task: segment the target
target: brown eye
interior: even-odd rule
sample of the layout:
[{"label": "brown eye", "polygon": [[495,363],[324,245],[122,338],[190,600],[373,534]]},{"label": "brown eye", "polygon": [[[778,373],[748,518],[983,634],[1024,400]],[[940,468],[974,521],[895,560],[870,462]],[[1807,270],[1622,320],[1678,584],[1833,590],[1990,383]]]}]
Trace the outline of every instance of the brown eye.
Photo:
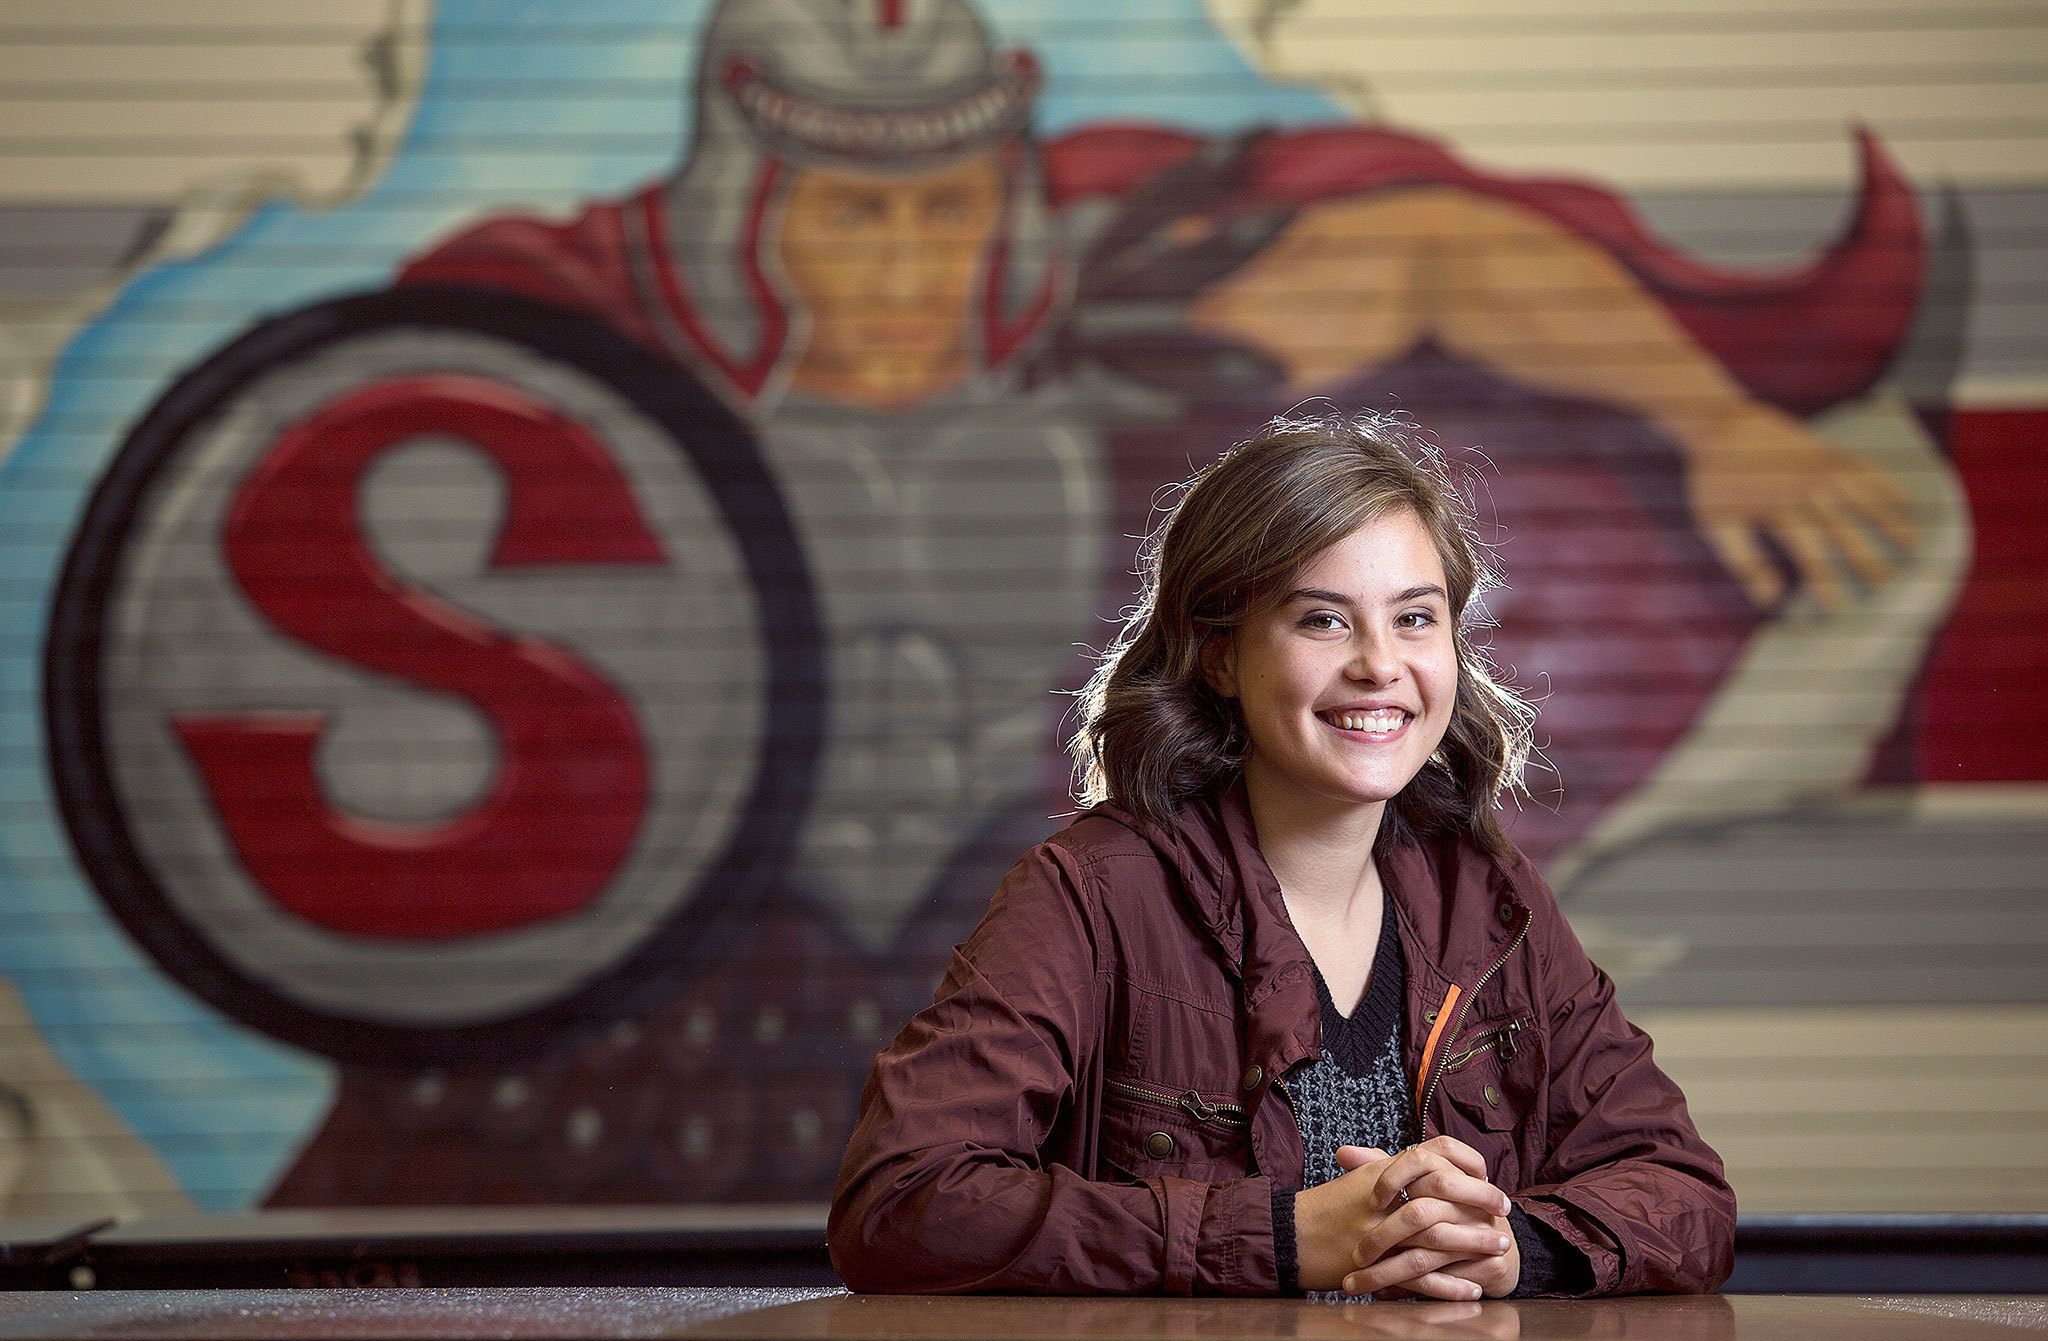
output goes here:
[{"label": "brown eye", "polygon": [[956,225],[965,221],[969,214],[966,192],[953,190],[936,194],[926,199],[924,212],[928,222],[941,225]]},{"label": "brown eye", "polygon": [[880,197],[872,195],[841,196],[833,211],[833,218],[836,225],[845,228],[871,226],[880,221],[885,213],[885,207]]}]

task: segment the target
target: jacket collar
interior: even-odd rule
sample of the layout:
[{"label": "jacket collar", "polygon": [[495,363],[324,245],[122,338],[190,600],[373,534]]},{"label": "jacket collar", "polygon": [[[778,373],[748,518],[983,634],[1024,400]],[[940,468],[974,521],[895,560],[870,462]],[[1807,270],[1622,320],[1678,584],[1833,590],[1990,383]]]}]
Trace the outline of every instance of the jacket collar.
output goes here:
[{"label": "jacket collar", "polygon": [[1244,783],[1241,778],[1226,787],[1188,800],[1164,823],[1149,822],[1111,807],[1111,815],[1146,838],[1178,874],[1177,887],[1189,914],[1214,943],[1225,963],[1238,975],[1248,1014],[1248,1056],[1276,1076],[1300,1058],[1320,1053],[1320,1017],[1310,958],[1287,916],[1278,883],[1257,842]]},{"label": "jacket collar", "polygon": [[1252,1059],[1277,1077],[1302,1058],[1321,1055],[1321,1015],[1311,960],[1288,915],[1277,880],[1258,845],[1244,783],[1241,778],[1216,798],[1223,829],[1232,846],[1231,869],[1238,878],[1233,888],[1215,892],[1214,898],[1240,904],[1244,929],[1238,957],[1247,1012],[1247,1050]]},{"label": "jacket collar", "polygon": [[[1190,913],[1240,977],[1249,1018],[1247,1044],[1251,1058],[1276,1076],[1302,1058],[1320,1053],[1320,1013],[1310,959],[1287,914],[1279,885],[1258,844],[1242,778],[1224,788],[1189,800],[1163,825],[1111,810],[1117,819],[1141,833],[1178,872],[1180,891]],[[1379,867],[1398,917],[1411,988],[1433,993],[1452,982],[1470,983],[1509,945],[1526,911],[1509,872],[1470,841],[1449,840],[1438,843],[1399,842],[1382,848]]]}]

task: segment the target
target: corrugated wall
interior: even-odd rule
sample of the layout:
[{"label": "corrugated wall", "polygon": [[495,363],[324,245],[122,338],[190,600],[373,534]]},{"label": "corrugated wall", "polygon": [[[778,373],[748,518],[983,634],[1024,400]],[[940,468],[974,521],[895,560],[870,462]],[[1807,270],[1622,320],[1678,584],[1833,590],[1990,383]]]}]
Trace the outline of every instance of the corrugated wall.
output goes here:
[{"label": "corrugated wall", "polygon": [[738,4],[22,2],[0,14],[0,964],[0,1210],[13,1216],[258,1205],[821,1199],[870,1054],[921,1000],[1008,861],[1064,811],[1059,713],[1112,626],[1157,489],[1306,396],[1410,412],[1471,476],[1512,585],[1490,601],[1495,654],[1541,702],[1546,766],[1515,823],[1730,1163],[1745,1210],[2040,1210],[2048,1206],[2048,734],[2040,726],[2048,373],[2048,33],[2036,4],[1455,3],[767,0]]}]

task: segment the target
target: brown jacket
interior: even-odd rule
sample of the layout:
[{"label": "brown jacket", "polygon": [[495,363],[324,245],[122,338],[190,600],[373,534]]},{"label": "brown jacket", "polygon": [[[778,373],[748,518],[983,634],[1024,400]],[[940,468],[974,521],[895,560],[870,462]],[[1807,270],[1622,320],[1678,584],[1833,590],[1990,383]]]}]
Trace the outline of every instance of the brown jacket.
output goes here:
[{"label": "brown jacket", "polygon": [[[1300,1186],[1305,1162],[1298,1125],[1279,1080],[1293,1063],[1320,1053],[1320,1014],[1310,962],[1255,841],[1242,787],[1186,804],[1169,825],[1153,825],[1109,808],[1091,812],[1020,859],[953,963],[935,998],[875,1060],[833,1201],[828,1235],[834,1263],[851,1288],[873,1291],[1273,1294],[1278,1289],[1270,1192]],[[1425,1135],[1450,1134],[1480,1151],[1496,1184],[1590,1257],[1596,1292],[1711,1291],[1731,1272],[1734,1202],[1719,1160],[1695,1132],[1679,1090],[1652,1061],[1650,1039],[1623,1019],[1609,978],[1591,963],[1540,875],[1520,856],[1505,867],[1467,843],[1396,846],[1381,859],[1407,964],[1406,1055]]]}]

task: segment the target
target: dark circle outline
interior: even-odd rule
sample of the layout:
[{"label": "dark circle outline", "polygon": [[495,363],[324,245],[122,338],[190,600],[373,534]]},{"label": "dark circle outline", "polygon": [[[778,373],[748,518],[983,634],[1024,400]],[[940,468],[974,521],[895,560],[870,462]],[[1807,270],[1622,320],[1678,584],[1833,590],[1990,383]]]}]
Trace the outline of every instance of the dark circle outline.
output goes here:
[{"label": "dark circle outline", "polygon": [[[60,814],[79,859],[101,900],[130,935],[173,979],[235,1019],[271,1036],[345,1062],[389,1066],[524,1060],[523,1046],[653,1010],[683,981],[725,958],[746,932],[741,912],[781,884],[812,794],[827,709],[824,628],[804,549],[777,486],[743,421],[687,370],[585,313],[503,291],[458,285],[416,285],[329,300],[263,321],[178,378],[130,432],[92,491],[55,586],[44,653],[46,742]],[[515,342],[593,376],[661,428],[695,468],[741,552],[767,654],[764,729],[751,787],[732,835],[690,895],[607,970],[541,1005],[475,1024],[427,1027],[365,1021],[310,1007],[260,983],[215,950],[170,904],[124,824],[105,751],[100,674],[104,610],[139,507],[190,431],[263,372],[325,344],[381,327],[460,330]]]}]

